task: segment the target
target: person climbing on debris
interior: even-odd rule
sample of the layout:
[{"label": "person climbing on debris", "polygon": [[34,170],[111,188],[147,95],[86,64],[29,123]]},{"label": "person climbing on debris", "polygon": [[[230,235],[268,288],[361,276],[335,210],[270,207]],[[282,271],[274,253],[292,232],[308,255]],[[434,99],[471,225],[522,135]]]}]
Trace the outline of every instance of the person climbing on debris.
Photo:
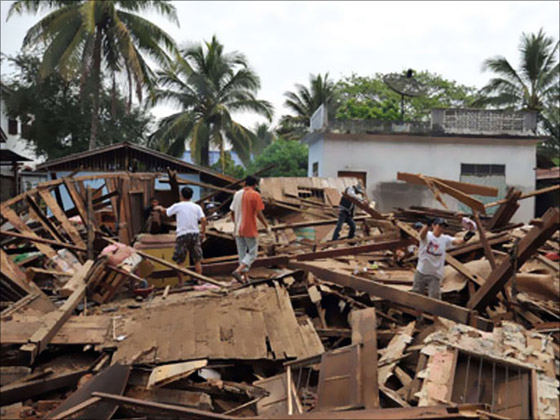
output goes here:
[{"label": "person climbing on debris", "polygon": [[[349,232],[348,239],[354,238],[356,227],[355,221],[353,220],[355,208],[355,204],[346,197],[342,196],[338,208],[339,214],[337,224],[332,238],[333,242],[339,239],[340,232],[344,223],[348,224],[350,230]],[[355,199],[366,202],[364,190],[361,184],[359,183],[355,185],[347,187],[344,192]]]},{"label": "person climbing on debris", "polygon": [[143,231],[148,233],[153,234],[167,233],[169,231],[163,225],[161,218],[161,213],[155,209],[159,206],[159,202],[156,198],[152,197],[150,200],[150,205],[144,208],[143,214],[144,226]]},{"label": "person climbing on debris", "polygon": [[[172,205],[167,209],[161,206],[156,207],[156,210],[166,213],[169,217],[175,215],[177,224],[176,231],[176,244],[174,253],[172,257],[173,261],[180,265],[184,263],[186,259],[187,252],[189,252],[192,263],[195,265],[195,270],[198,274],[202,274],[202,266],[201,262],[203,258],[201,243],[204,238],[207,220],[201,207],[197,204],[190,201],[193,195],[193,190],[189,187],[184,187],[181,191],[181,201]],[[179,286],[182,286],[183,282],[182,273],[177,272],[179,280]]]},{"label": "person climbing on debris", "polygon": [[247,273],[257,256],[258,244],[257,217],[266,228],[268,233],[271,233],[271,228],[263,214],[264,206],[261,196],[255,189],[258,183],[258,179],[252,176],[247,176],[245,183],[245,187],[241,190],[235,193],[230,207],[232,219],[234,223],[234,234],[239,260],[239,267],[231,273],[234,279],[241,283],[247,283]]},{"label": "person climbing on debris", "polygon": [[444,267],[446,251],[451,245],[461,245],[468,241],[475,233],[471,230],[467,231],[462,239],[457,239],[449,235],[443,233],[448,224],[444,218],[437,218],[425,224],[420,231],[419,236],[418,261],[413,283],[413,287],[411,291],[437,299],[441,299],[440,284],[444,274]]}]

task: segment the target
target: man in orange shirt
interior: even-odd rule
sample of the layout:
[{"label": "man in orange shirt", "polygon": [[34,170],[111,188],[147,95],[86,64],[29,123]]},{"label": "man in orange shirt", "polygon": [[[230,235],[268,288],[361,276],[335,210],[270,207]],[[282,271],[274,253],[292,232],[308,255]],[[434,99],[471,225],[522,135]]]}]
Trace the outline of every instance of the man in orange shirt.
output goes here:
[{"label": "man in orange shirt", "polygon": [[256,178],[252,176],[248,176],[245,181],[245,187],[241,190],[236,192],[233,198],[230,208],[232,212],[232,219],[234,223],[234,233],[240,264],[238,268],[232,272],[232,276],[241,283],[247,283],[247,278],[246,274],[257,256],[258,248],[258,240],[257,217],[270,233],[271,229],[262,212],[264,205],[260,194],[254,189],[258,182]]}]

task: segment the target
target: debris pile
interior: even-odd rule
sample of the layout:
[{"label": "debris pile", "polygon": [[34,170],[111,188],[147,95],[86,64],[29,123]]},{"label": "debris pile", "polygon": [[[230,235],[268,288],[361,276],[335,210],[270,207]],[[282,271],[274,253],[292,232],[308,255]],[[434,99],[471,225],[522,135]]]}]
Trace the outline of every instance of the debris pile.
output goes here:
[{"label": "debris pile", "polygon": [[[0,352],[0,408],[2,418],[50,419],[77,418],[183,418],[220,419],[253,418],[481,419],[512,418],[554,419],[559,417],[560,329],[559,208],[553,208],[527,225],[511,223],[519,200],[529,196],[511,188],[504,200],[485,205],[471,195],[496,196],[496,189],[414,174],[398,173],[399,180],[426,186],[445,208],[444,193],[472,208],[466,215],[448,210],[412,207],[381,214],[372,202],[359,202],[344,192],[358,181],[353,178],[263,178],[259,185],[273,233],[260,233],[260,253],[249,273],[249,284],[233,286],[231,273],[238,265],[229,206],[233,193],[244,185],[242,181],[219,187],[179,178],[172,170],[165,174],[120,173],[53,180],[1,203]],[[172,186],[164,206],[172,203],[183,183],[215,190],[201,199],[209,220],[204,246],[203,274],[197,274],[192,266],[179,267],[171,259],[175,240],[173,220],[146,220],[142,217],[151,197],[159,197],[155,187],[157,179]],[[445,216],[449,235],[464,236],[464,216],[476,222],[476,234],[468,242],[447,252],[441,301],[411,292],[417,257],[418,232],[413,224]],[[331,241],[342,195],[356,203],[356,238]],[[176,288],[178,271],[191,280]],[[73,202],[68,210],[64,205],[63,195]],[[152,234],[154,223],[165,232]],[[492,216],[485,213],[491,207],[498,207]]]}]

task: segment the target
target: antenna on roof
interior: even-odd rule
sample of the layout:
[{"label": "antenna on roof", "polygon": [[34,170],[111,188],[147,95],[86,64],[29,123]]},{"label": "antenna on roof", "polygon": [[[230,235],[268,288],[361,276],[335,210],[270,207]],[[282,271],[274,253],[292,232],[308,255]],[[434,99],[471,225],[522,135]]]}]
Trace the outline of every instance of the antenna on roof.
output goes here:
[{"label": "antenna on roof", "polygon": [[425,94],[425,86],[414,79],[413,75],[414,71],[411,69],[407,69],[406,75],[394,73],[386,74],[383,78],[384,83],[392,90],[401,95],[401,122],[404,122],[404,96],[413,97],[418,97]]}]

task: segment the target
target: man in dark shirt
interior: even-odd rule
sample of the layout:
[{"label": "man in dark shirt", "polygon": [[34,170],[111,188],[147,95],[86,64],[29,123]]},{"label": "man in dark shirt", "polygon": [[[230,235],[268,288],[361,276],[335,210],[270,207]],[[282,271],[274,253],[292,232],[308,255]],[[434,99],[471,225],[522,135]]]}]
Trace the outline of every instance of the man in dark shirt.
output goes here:
[{"label": "man in dark shirt", "polygon": [[[348,239],[352,239],[355,233],[356,225],[353,219],[354,216],[355,206],[353,202],[343,196],[340,201],[338,209],[339,215],[336,227],[332,239],[334,241],[338,240],[340,232],[344,223],[347,223],[349,227],[349,232]],[[365,201],[364,192],[362,185],[358,183],[358,184],[346,188],[345,193],[358,200]]]}]

